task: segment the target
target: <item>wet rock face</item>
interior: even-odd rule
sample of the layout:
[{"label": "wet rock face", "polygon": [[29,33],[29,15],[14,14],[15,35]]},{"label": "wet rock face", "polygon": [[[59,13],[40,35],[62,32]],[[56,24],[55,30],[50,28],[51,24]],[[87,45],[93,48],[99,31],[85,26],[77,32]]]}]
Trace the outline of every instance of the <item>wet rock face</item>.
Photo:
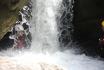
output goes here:
[{"label": "wet rock face", "polygon": [[13,10],[11,8],[17,4],[20,0],[0,0],[0,6],[3,6],[1,7],[6,6],[9,10]]},{"label": "wet rock face", "polygon": [[[25,5],[28,5],[21,8],[23,9],[19,9],[21,10],[17,12],[13,11],[11,11],[15,13],[11,14],[11,15],[15,16],[13,18],[17,19],[15,20],[11,19],[11,22],[9,22],[9,20],[11,16],[7,15],[8,16],[10,17],[5,19],[4,17],[3,19],[1,18],[4,23],[3,22],[0,26],[0,31],[1,29],[0,34],[0,39],[1,37],[0,44],[0,50],[7,49],[13,47],[17,48],[17,45],[21,45],[19,47],[19,48],[23,46],[23,47],[26,46],[24,47],[29,47],[30,46],[31,38],[32,40],[31,35],[29,30],[30,26],[29,21],[31,18],[32,6],[31,2],[30,2]],[[9,12],[8,12],[9,14],[11,13]],[[17,43],[18,41],[18,44]]]},{"label": "wet rock face", "polygon": [[19,2],[21,0],[11,0],[11,4],[15,4]]},{"label": "wet rock face", "polygon": [[12,28],[10,27],[13,27],[15,23],[18,19],[19,10],[23,8],[23,6],[27,4],[28,0],[0,0],[0,39],[2,39],[7,32]]},{"label": "wet rock face", "polygon": [[59,41],[61,45],[61,47],[65,47],[70,45],[69,44],[72,40],[73,24],[72,26],[73,12],[72,8],[73,6],[72,3],[73,5],[73,0],[71,1],[67,0],[63,0],[61,7],[60,13],[61,11],[61,16],[59,22],[60,20],[59,25],[59,30],[60,32]]}]

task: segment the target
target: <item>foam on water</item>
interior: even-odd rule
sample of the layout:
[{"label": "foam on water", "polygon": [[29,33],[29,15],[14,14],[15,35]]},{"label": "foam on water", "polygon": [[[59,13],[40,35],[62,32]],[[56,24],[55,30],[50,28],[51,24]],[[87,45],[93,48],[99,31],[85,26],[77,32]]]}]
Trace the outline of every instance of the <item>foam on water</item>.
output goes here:
[{"label": "foam on water", "polygon": [[[88,57],[84,55],[76,55],[72,53],[72,52],[68,50],[69,51],[62,51],[64,52],[58,51],[57,52],[52,54],[46,53],[47,54],[41,53],[29,52],[25,52],[18,55],[13,56],[15,57],[10,57],[4,56],[6,57],[0,57],[0,70],[15,70],[13,69],[18,70],[23,70],[21,69],[27,70],[103,70],[104,68],[103,63],[104,65],[104,62],[101,61],[90,57]],[[48,69],[47,68],[48,66]]]}]

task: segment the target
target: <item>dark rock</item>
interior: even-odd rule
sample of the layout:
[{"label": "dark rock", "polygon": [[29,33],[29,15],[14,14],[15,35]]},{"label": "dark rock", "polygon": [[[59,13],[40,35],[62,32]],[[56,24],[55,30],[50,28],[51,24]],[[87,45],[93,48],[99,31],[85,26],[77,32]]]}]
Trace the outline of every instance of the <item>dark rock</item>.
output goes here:
[{"label": "dark rock", "polygon": [[11,0],[11,4],[15,5],[16,4],[21,0]]},{"label": "dark rock", "polygon": [[104,6],[104,0],[75,0],[74,9],[74,15],[73,24],[74,28],[74,32],[73,36],[74,34],[74,39],[77,40],[82,47],[83,48],[85,49],[85,53],[88,55],[90,55],[92,53],[93,53],[92,55],[94,55],[98,52],[96,51],[97,49],[98,44],[99,40],[98,42],[99,38],[103,35],[102,34],[101,24],[100,24],[103,19],[104,21],[104,8],[103,10]]},{"label": "dark rock", "polygon": [[0,50],[6,50],[8,48],[12,47],[14,42],[14,40],[9,38],[9,37],[11,34],[11,32],[8,32],[0,41]]}]

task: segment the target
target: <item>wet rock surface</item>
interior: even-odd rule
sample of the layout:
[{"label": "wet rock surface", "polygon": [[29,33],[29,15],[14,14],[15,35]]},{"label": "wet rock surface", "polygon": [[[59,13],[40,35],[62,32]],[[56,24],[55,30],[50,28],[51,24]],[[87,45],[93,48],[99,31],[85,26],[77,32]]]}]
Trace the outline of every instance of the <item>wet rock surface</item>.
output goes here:
[{"label": "wet rock surface", "polygon": [[[16,21],[15,19],[13,23],[11,20],[11,23],[7,23],[4,25],[3,26],[3,30],[6,30],[5,32],[6,33],[2,39],[0,41],[0,50],[6,49],[12,47],[12,48],[16,48],[20,49],[18,48],[29,47],[30,46],[31,38],[32,40],[31,35],[29,29],[30,28],[30,24],[29,20],[30,20],[32,16],[31,17],[32,8],[31,1],[26,4],[25,5],[27,6],[21,7],[23,8],[19,11],[18,12],[17,17],[16,15],[12,15],[16,17]],[[8,28],[8,30],[7,32],[7,27],[6,29],[5,26],[9,27]],[[8,25],[10,26],[6,26]],[[1,33],[2,35],[2,32]]]},{"label": "wet rock surface", "polygon": [[66,47],[67,46],[68,47],[72,41],[72,37],[73,27],[72,23],[73,15],[73,9],[72,11],[73,7],[73,0],[72,1],[64,0],[62,3],[60,13],[61,11],[61,16],[59,20],[60,21],[58,25],[59,25],[60,36],[59,37],[59,41],[61,45],[61,47],[65,46]]},{"label": "wet rock surface", "polygon": [[19,10],[23,8],[23,6],[27,4],[28,1],[26,0],[2,0],[4,1],[0,0],[0,39],[2,39],[5,34],[10,30],[12,26],[14,26],[15,23],[18,19]]}]

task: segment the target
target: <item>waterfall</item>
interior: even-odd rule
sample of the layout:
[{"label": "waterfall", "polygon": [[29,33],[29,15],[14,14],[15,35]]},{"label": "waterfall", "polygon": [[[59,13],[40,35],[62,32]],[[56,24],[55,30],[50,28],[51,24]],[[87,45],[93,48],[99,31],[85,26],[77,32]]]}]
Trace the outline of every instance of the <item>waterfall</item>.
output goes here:
[{"label": "waterfall", "polygon": [[33,14],[32,25],[32,32],[31,30],[33,39],[32,45],[32,49],[34,49],[34,50],[39,52],[40,51],[44,52],[48,50],[49,51],[53,51],[57,50],[59,46],[58,39],[58,33],[57,26],[58,28],[56,20],[56,16],[58,13],[58,9],[61,3],[61,0],[43,0],[45,1],[39,0],[33,0],[33,7],[34,5],[33,9],[33,13],[32,16]]},{"label": "waterfall", "polygon": [[[73,49],[69,49],[62,51],[60,51],[58,39],[59,35],[58,37],[59,32],[58,31],[57,16],[61,16],[59,12],[60,5],[62,4],[62,0],[32,0],[33,5],[33,9],[32,16],[33,16],[31,21],[32,27],[31,25],[32,41],[31,49],[27,51],[28,50],[22,51],[24,52],[19,51],[19,54],[16,54],[16,53],[12,51],[1,52],[0,55],[0,70],[103,70],[104,68],[104,62],[94,58],[88,57],[85,55],[84,54],[80,55],[75,54],[76,51],[72,50]],[[9,53],[13,53],[16,55],[12,56],[2,55],[3,54],[7,54]]]}]

